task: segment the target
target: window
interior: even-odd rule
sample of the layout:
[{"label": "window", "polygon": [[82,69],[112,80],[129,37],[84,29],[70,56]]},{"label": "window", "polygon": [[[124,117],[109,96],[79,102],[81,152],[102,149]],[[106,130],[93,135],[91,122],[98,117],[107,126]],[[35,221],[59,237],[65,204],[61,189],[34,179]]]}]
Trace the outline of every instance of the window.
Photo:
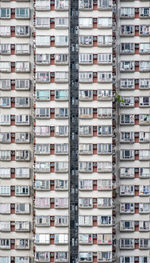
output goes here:
[{"label": "window", "polygon": [[135,16],[135,8],[125,7],[124,7],[120,9],[120,17],[123,18],[134,18]]},{"label": "window", "polygon": [[150,26],[148,25],[140,25],[139,28],[139,34],[145,36],[149,36],[150,32]]},{"label": "window", "polygon": [[98,162],[97,164],[97,168],[98,172],[111,172],[112,170],[112,162],[108,162],[104,161],[102,162]]},{"label": "window", "polygon": [[0,26],[0,36],[3,37],[10,37],[11,35],[11,27],[9,26]]},{"label": "window", "polygon": [[79,96],[80,100],[92,100],[93,98],[93,91],[91,90],[79,90]]},{"label": "window", "polygon": [[62,72],[64,71],[60,72],[62,71],[57,72],[59,71],[55,72],[55,80],[56,84],[58,82],[68,82],[69,79],[68,72]]},{"label": "window", "polygon": [[48,216],[35,216],[35,222],[36,226],[42,226],[40,227],[45,226],[43,227],[47,226],[50,226],[50,217]]},{"label": "window", "polygon": [[0,54],[2,55],[6,55],[11,54],[11,45],[9,44],[0,44]]},{"label": "window", "polygon": [[142,178],[149,178],[150,176],[150,168],[140,168],[139,171],[139,177]]},{"label": "window", "polygon": [[38,244],[44,244],[42,245],[46,244],[49,244],[50,242],[50,235],[48,234],[35,234],[35,243]]},{"label": "window", "polygon": [[10,214],[11,211],[10,208],[11,210],[10,203],[0,203],[0,214]]},{"label": "window", "polygon": [[15,107],[18,108],[29,108],[30,106],[30,98],[28,97],[15,97]]},{"label": "window", "polygon": [[55,216],[55,226],[68,226],[68,216]]},{"label": "window", "polygon": [[134,194],[134,186],[132,185],[121,185],[120,188],[120,196],[133,196]]},{"label": "window", "polygon": [[127,161],[131,160],[134,160],[134,150],[124,149],[123,148],[120,152],[120,160],[129,160]]},{"label": "window", "polygon": [[120,102],[120,106],[123,107],[134,107],[134,97],[130,96],[131,97],[122,97],[123,102]]},{"label": "window", "polygon": [[50,199],[48,198],[35,198],[35,208],[42,209],[46,209],[50,208]]},{"label": "window", "polygon": [[3,143],[11,143],[11,133],[9,133],[3,132],[5,133],[0,133],[0,142]]},{"label": "window", "polygon": [[82,136],[92,136],[93,134],[93,127],[91,126],[79,126],[79,135]]},{"label": "window", "polygon": [[82,172],[86,172],[87,173],[88,172],[89,173],[93,171],[93,163],[91,162],[82,162],[84,161],[81,162],[80,160],[79,165],[79,171]]},{"label": "window", "polygon": [[102,251],[98,252],[98,262],[112,262],[112,252],[110,251]]},{"label": "window", "polygon": [[80,226],[84,227],[83,226],[87,227],[88,226],[92,226],[93,224],[93,220],[92,216],[87,216],[89,215],[85,216],[81,216],[80,214],[79,219],[79,226]]},{"label": "window", "polygon": [[139,248],[142,249],[149,249],[150,247],[150,239],[146,238],[142,238],[142,240],[140,237],[139,242]]},{"label": "window", "polygon": [[55,126],[55,136],[68,136],[68,126]]},{"label": "window", "polygon": [[35,154],[38,154],[43,155],[41,154],[47,155],[45,154],[50,154],[50,144],[36,144],[35,147]]},{"label": "window", "polygon": [[27,232],[25,231],[30,231],[30,222],[26,221],[15,221],[15,231],[20,231],[25,232],[23,231]]},{"label": "window", "polygon": [[93,118],[93,108],[79,108],[79,117],[82,118]]},{"label": "window", "polygon": [[79,198],[79,208],[93,208],[93,199],[91,198],[86,197],[88,198]]},{"label": "window", "polygon": [[69,6],[69,1],[67,0],[56,0],[55,3],[55,10],[60,10],[60,11],[64,10],[68,10]]},{"label": "window", "polygon": [[30,247],[30,243],[29,239],[16,239],[15,242],[15,249],[29,249]]},{"label": "window", "polygon": [[134,249],[134,245],[135,247],[134,243],[134,239],[132,238],[123,238],[125,239],[120,239],[120,249]]},{"label": "window", "polygon": [[93,28],[93,18],[91,17],[80,17],[79,20],[79,28]]},{"label": "window", "polygon": [[11,244],[11,240],[9,239],[0,239],[0,249],[10,249],[11,246],[10,242]]},{"label": "window", "polygon": [[79,55],[79,64],[93,64],[93,54],[81,53]]},{"label": "window", "polygon": [[28,44],[16,44],[15,47],[15,51],[16,55],[25,54],[30,54],[30,45]]},{"label": "window", "polygon": [[150,115],[148,114],[139,114],[139,124],[142,125],[149,125],[150,123]]},{"label": "window", "polygon": [[15,81],[15,89],[18,90],[29,90],[30,89],[30,85],[31,83],[29,79],[19,79],[21,80],[18,79],[16,80]]},{"label": "window", "polygon": [[112,180],[110,179],[99,179],[97,182],[97,186],[98,190],[104,191],[111,190],[112,190]]},{"label": "window", "polygon": [[36,126],[35,128],[35,132],[36,136],[42,136],[46,137],[50,135],[50,127],[46,126]]},{"label": "window", "polygon": [[0,117],[0,124],[3,126],[7,125],[6,126],[11,124],[10,115],[6,114],[8,115],[4,114],[1,114]]},{"label": "window", "polygon": [[145,214],[149,214],[150,210],[150,204],[148,203],[139,203],[139,213]]},{"label": "window", "polygon": [[50,64],[50,54],[36,54],[36,63],[37,65],[40,64],[38,65],[43,64],[47,64],[45,65]]},{"label": "window", "polygon": [[140,54],[150,54],[150,43],[140,43],[139,46],[139,50]]},{"label": "window", "polygon": [[150,186],[148,185],[140,185],[139,188],[139,195],[142,196],[149,196],[150,194]]},{"label": "window", "polygon": [[68,198],[55,198],[55,206],[56,210],[57,208],[61,209],[65,209],[68,208]]},{"label": "window", "polygon": [[15,160],[18,161],[30,161],[31,154],[30,151],[26,150],[17,150],[15,153]]},{"label": "window", "polygon": [[22,256],[24,257],[21,256],[19,257],[15,257],[15,263],[29,263],[29,259],[31,259],[27,256]]},{"label": "window", "polygon": [[48,90],[36,90],[36,99],[39,101],[45,101],[50,100],[50,91]]},{"label": "window", "polygon": [[130,89],[128,90],[133,89],[134,89],[135,82],[134,79],[121,79],[120,82],[120,89]]},{"label": "window", "polygon": [[93,72],[79,72],[79,82],[83,83],[81,82],[85,83],[83,82],[88,83],[90,82],[91,84],[93,81]]},{"label": "window", "polygon": [[21,178],[25,179],[26,178],[30,178],[30,168],[16,168],[15,171],[16,178],[20,178],[21,180]]},{"label": "window", "polygon": [[66,17],[56,17],[55,20],[55,26],[56,30],[58,28],[64,28],[62,29],[67,28],[68,28],[68,23],[69,25],[68,20],[68,18]]},{"label": "window", "polygon": [[36,28],[46,29],[50,28],[50,18],[46,17],[36,17]]},{"label": "window", "polygon": [[120,137],[120,142],[129,143],[134,142],[134,133],[132,132],[121,132]]},{"label": "window", "polygon": [[68,108],[55,108],[55,118],[58,119],[65,119],[69,117],[69,112]]},{"label": "window", "polygon": [[0,178],[1,178],[5,179],[6,177],[6,179],[9,178],[10,178],[11,172],[11,168],[0,168]]},{"label": "window", "polygon": [[29,37],[30,33],[30,27],[28,26],[17,26],[16,25],[15,30],[16,37]]},{"label": "window", "polygon": [[55,39],[55,46],[58,47],[63,46],[61,47],[65,46],[68,46],[69,42],[69,37],[64,35],[59,35],[58,37],[56,34]]},{"label": "window", "polygon": [[45,173],[50,172],[50,164],[47,162],[36,162],[35,165],[35,171],[37,172],[39,172],[42,173],[40,172]]},{"label": "window", "polygon": [[150,263],[150,257],[146,256],[139,256],[139,263]]},{"label": "window", "polygon": [[11,9],[9,8],[0,8],[0,18],[3,19],[10,19],[11,17]]},{"label": "window", "polygon": [[101,100],[111,100],[112,98],[112,90],[99,90],[97,91],[98,95],[97,93],[98,97],[98,99]]},{"label": "window", "polygon": [[120,223],[120,231],[134,231],[135,230],[135,226],[134,221],[127,221],[121,220]]},{"label": "window", "polygon": [[55,100],[68,100],[68,90],[56,90],[55,93]]},{"label": "window", "polygon": [[93,181],[88,179],[82,179],[84,180],[79,180],[79,188],[80,190],[84,190],[88,191],[89,190],[93,190]]},{"label": "window", "polygon": [[37,35],[36,38],[36,46],[39,47],[37,46],[42,47],[50,47],[50,36],[46,35],[48,36],[41,35]]},{"label": "window", "polygon": [[79,3],[79,8],[84,10],[85,9],[86,10],[93,9],[93,0],[80,0]]},{"label": "window", "polygon": [[0,107],[5,108],[11,107],[11,98],[9,97],[0,97]]},{"label": "window", "polygon": [[16,187],[15,185],[15,195],[18,196],[29,196],[30,194],[30,190],[29,186],[23,185],[25,186],[21,185],[17,185]]},{"label": "window", "polygon": [[111,154],[112,152],[112,144],[110,144],[104,143],[106,144],[102,143],[101,144],[97,144],[97,146],[98,154],[102,154],[100,155],[104,154],[108,155],[106,154]]},{"label": "window", "polygon": [[55,172],[61,173],[69,171],[68,170],[68,162],[55,162]]},{"label": "window", "polygon": [[55,234],[55,244],[60,244],[58,245],[63,244],[68,244],[68,234]]},{"label": "window", "polygon": [[16,72],[30,72],[30,62],[26,61],[22,62],[18,62],[18,60],[15,65],[15,68]]},{"label": "window", "polygon": [[120,31],[120,35],[125,36],[133,36],[135,33],[135,29],[133,25],[121,25]]},{"label": "window", "polygon": [[0,161],[10,161],[11,159],[11,151],[7,150],[1,150],[0,153]]},{"label": "window", "polygon": [[79,38],[79,45],[82,46],[92,46],[93,44],[93,36],[80,35]]},{"label": "window", "polygon": [[11,261],[10,262],[10,257],[5,256],[7,257],[1,256],[0,257],[0,263],[10,263]]},{"label": "window", "polygon": [[120,168],[120,178],[134,178],[134,168]]},{"label": "window", "polygon": [[68,252],[64,252],[60,251],[62,252],[55,252],[55,262],[68,262]]},{"label": "window", "polygon": [[0,196],[10,196],[11,194],[11,190],[10,186],[0,186]]},{"label": "window", "polygon": [[140,79],[139,82],[139,88],[142,89],[150,89],[150,79]]},{"label": "window", "polygon": [[120,46],[120,53],[123,54],[134,54],[135,50],[135,44],[133,43],[121,43]]},{"label": "window", "polygon": [[98,208],[111,208],[112,206],[112,198],[98,198],[97,200],[97,204]]},{"label": "window", "polygon": [[5,231],[8,232],[10,231],[10,221],[1,221],[0,224],[0,231],[5,232]]},{"label": "window", "polygon": [[139,70],[142,71],[150,72],[150,62],[148,61],[140,61],[139,64]]},{"label": "window", "polygon": [[111,46],[112,44],[112,36],[110,35],[101,35],[99,36],[98,37],[98,46]]},{"label": "window", "polygon": [[10,73],[11,71],[11,63],[9,62],[0,62],[0,72],[6,72]]},{"label": "window", "polygon": [[98,8],[101,9],[108,9],[112,8],[112,0],[98,0]]},{"label": "window", "polygon": [[98,234],[97,237],[97,242],[99,245],[108,244],[106,245],[111,245],[112,243],[112,234]]},{"label": "window", "polygon": [[79,252],[79,261],[82,262],[92,262],[93,260],[93,253],[91,252]]},{"label": "window", "polygon": [[111,28],[112,26],[112,18],[110,17],[99,17],[98,20],[98,28]]},{"label": "window", "polygon": [[135,69],[135,65],[134,61],[121,61],[120,64],[120,71],[122,72],[126,71],[127,72],[134,71]]},{"label": "window", "polygon": [[98,117],[98,118],[102,119],[105,118],[103,119],[107,118],[111,118],[112,116],[112,108],[106,108],[102,107],[104,108],[99,108],[97,109]]},{"label": "window", "polygon": [[15,213],[18,214],[30,214],[30,204],[28,203],[16,203],[15,206]]},{"label": "window", "polygon": [[55,54],[55,62],[56,66],[58,64],[68,64],[68,54]]},{"label": "window", "polygon": [[36,108],[35,115],[36,113],[36,118],[50,118],[50,109],[48,108]]},{"label": "window", "polygon": [[30,9],[28,8],[15,8],[15,18],[18,19],[29,19],[30,17]]},{"label": "window", "polygon": [[68,154],[68,144],[64,143],[65,144],[55,144],[55,154]]},{"label": "window", "polygon": [[133,214],[135,210],[135,204],[133,203],[121,203],[120,206],[120,213],[132,213]]},{"label": "window", "polygon": [[36,180],[35,183],[35,189],[38,190],[50,190],[50,181],[46,180]]},{"label": "window", "polygon": [[79,144],[79,154],[92,154],[93,152],[93,145],[91,144]]},{"label": "window", "polygon": [[134,123],[134,115],[132,114],[123,114],[121,115],[120,116],[120,124],[133,125]]},{"label": "window", "polygon": [[9,79],[4,80],[6,79],[1,79],[0,82],[0,90],[10,90],[11,88],[11,83]]},{"label": "window", "polygon": [[139,160],[150,160],[150,150],[144,149],[146,150],[139,150]]},{"label": "window", "polygon": [[50,10],[50,1],[48,0],[36,0],[35,6],[37,11],[38,10],[41,11],[39,10],[45,11],[43,10],[47,11],[45,10]]},{"label": "window", "polygon": [[68,181],[66,180],[62,180],[56,179],[55,182],[55,188],[56,192],[58,190],[67,190],[68,188]]},{"label": "window", "polygon": [[144,107],[148,107],[150,104],[150,97],[146,96],[144,97],[140,97],[139,100],[140,105],[138,106]]},{"label": "window", "polygon": [[112,54],[106,53],[101,53],[99,54],[98,55],[98,64],[111,64],[112,62]]},{"label": "window", "polygon": [[110,126],[98,126],[98,131],[97,129],[98,136],[112,136],[112,126],[108,125]]},{"label": "window", "polygon": [[150,8],[148,7],[141,7],[143,8],[139,8],[140,17],[143,18],[149,18],[150,16]]},{"label": "window", "polygon": [[50,260],[50,253],[48,252],[42,252],[36,251],[35,254],[35,260],[38,262],[49,262]]},{"label": "window", "polygon": [[93,238],[92,234],[79,234],[79,244],[93,244]]},{"label": "window", "polygon": [[112,82],[112,72],[98,72],[98,82]]},{"label": "window", "polygon": [[37,72],[36,75],[36,82],[43,83],[49,83],[50,81],[50,73],[48,72]]}]

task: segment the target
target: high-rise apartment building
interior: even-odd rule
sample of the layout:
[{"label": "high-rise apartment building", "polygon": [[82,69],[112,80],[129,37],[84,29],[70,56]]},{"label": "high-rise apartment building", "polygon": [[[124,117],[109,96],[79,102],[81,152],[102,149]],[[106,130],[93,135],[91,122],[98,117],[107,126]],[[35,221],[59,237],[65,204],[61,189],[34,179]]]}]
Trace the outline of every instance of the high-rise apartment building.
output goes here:
[{"label": "high-rise apartment building", "polygon": [[1,0],[0,5],[0,158],[0,263],[95,263],[150,263],[150,0],[144,0]]}]

